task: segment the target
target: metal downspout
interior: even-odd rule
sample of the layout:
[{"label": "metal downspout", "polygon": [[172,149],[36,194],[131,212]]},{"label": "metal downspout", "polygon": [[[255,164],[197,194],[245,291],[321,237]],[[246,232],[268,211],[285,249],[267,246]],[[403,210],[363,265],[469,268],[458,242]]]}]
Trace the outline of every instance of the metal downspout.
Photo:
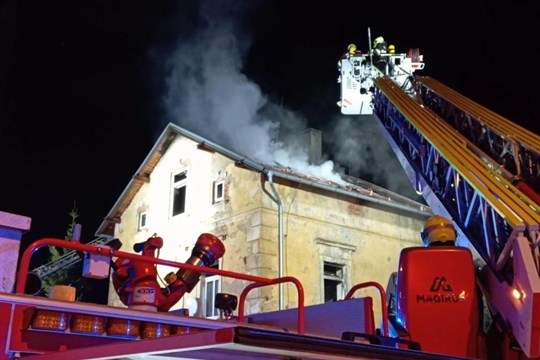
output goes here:
[{"label": "metal downspout", "polygon": [[[282,202],[273,182],[273,172],[268,170],[267,175],[268,181],[272,190],[274,197],[270,196],[271,199],[277,204],[278,208],[278,260],[279,264],[278,269],[278,277],[283,277],[283,256],[284,252],[283,247],[283,206]],[[283,310],[284,306],[283,283],[279,283],[279,310]]]}]

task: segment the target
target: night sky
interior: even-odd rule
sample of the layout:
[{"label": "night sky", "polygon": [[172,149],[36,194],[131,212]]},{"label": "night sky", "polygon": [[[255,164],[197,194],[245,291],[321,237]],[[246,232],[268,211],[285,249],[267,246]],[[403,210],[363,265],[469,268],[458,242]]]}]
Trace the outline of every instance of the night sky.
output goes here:
[{"label": "night sky", "polygon": [[[93,239],[95,231],[146,156],[167,122],[177,118],[186,119],[187,102],[176,101],[171,86],[185,86],[184,77],[209,82],[212,86],[197,86],[191,95],[200,94],[212,104],[212,114],[207,116],[205,103],[190,102],[199,109],[194,116],[202,127],[228,105],[219,103],[220,91],[214,99],[209,94],[219,87],[222,69],[237,70],[240,78],[268,101],[305,120],[306,125],[331,133],[339,116],[336,62],[351,41],[364,51],[368,49],[367,28],[371,29],[372,38],[381,35],[400,52],[419,47],[427,65],[420,74],[431,76],[496,112],[539,134],[539,74],[537,61],[540,57],[537,22],[540,17],[537,1],[510,0],[436,2],[432,1],[386,2],[382,8],[365,1],[243,1],[127,0],[43,1],[7,0],[2,4],[0,83],[0,159],[3,172],[0,182],[0,210],[32,217],[31,231],[23,236],[23,244],[45,237],[64,237],[74,201],[79,211],[83,242]],[[369,169],[356,168],[354,175],[385,185],[384,170],[374,176]],[[229,41],[236,46],[235,56],[221,55],[218,50]],[[195,71],[186,58],[205,65],[205,71]],[[377,149],[371,145],[368,150],[376,160]],[[358,133],[362,134],[362,124],[356,123]],[[233,28],[230,40],[226,30]],[[216,45],[213,41],[218,37],[223,40]],[[171,111],[171,102],[178,107]]]}]

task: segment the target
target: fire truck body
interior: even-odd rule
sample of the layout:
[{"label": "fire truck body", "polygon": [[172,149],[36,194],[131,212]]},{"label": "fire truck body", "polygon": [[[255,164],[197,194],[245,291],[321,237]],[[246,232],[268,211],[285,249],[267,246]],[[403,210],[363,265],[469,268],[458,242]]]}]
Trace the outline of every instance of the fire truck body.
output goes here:
[{"label": "fire truck body", "polygon": [[[285,358],[312,359],[392,359],[458,359],[463,357],[422,350],[418,342],[389,336],[387,313],[383,311],[382,333],[376,330],[372,298],[355,298],[354,293],[359,289],[375,286],[381,293],[381,304],[386,307],[386,292],[378,283],[370,282],[355,285],[343,300],[304,307],[303,285],[293,277],[269,279],[207,267],[192,263],[177,263],[144,255],[123,252],[106,246],[65,242],[59,239],[42,239],[31,245],[23,254],[17,281],[16,294],[0,294],[0,330],[3,335],[0,344],[5,350],[0,359],[19,357],[42,359],[57,359],[61,357],[77,359],[150,359],[154,358],[211,359],[233,358],[238,359],[280,359]],[[105,257],[131,260],[137,266],[154,263],[180,268],[180,272],[208,272],[251,282],[240,295],[238,315],[228,319],[213,320],[188,316],[184,312],[150,311],[136,307],[123,308],[47,298],[24,294],[31,254],[42,246],[58,246]],[[244,316],[244,303],[249,292],[259,287],[276,285],[287,282],[293,283],[297,290],[299,308]],[[214,251],[221,246],[213,244]],[[450,256],[447,263],[452,263]]]}]

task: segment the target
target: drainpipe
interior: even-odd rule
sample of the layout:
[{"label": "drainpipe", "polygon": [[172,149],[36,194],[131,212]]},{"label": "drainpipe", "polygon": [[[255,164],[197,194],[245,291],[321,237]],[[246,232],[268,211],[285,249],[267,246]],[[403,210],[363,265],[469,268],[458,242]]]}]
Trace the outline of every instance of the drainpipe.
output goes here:
[{"label": "drainpipe", "polygon": [[[278,277],[283,277],[283,256],[284,252],[283,247],[284,247],[283,242],[283,205],[273,182],[273,172],[271,171],[266,172],[268,181],[273,192],[274,196],[272,196],[264,189],[268,196],[277,204],[278,208],[278,260],[279,264],[278,269]],[[283,310],[284,306],[283,283],[279,283],[279,310]]]}]

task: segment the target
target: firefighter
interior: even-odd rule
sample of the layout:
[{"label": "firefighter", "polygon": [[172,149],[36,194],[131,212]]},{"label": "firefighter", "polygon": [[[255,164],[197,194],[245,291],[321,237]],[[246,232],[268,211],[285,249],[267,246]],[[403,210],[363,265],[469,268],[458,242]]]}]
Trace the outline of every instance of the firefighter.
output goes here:
[{"label": "firefighter", "polygon": [[375,38],[373,45],[374,54],[377,55],[384,54],[388,52],[388,48],[387,44],[385,40],[382,36],[378,36],[380,37]]},{"label": "firefighter", "polygon": [[457,233],[455,228],[452,222],[448,219],[442,216],[438,215],[434,215],[426,220],[421,236],[425,246],[429,247],[434,246],[454,246],[456,241]]},{"label": "firefighter", "polygon": [[385,74],[386,74],[387,57],[388,51],[387,43],[382,36],[380,36],[374,39],[372,52],[373,56],[373,64],[380,70]]},{"label": "firefighter", "polygon": [[[392,76],[394,75],[394,69],[395,65],[394,60],[390,59],[389,59],[388,63],[388,67],[389,75]],[[395,55],[395,46],[392,44],[391,43],[388,47],[388,53],[391,57],[391,55]]]},{"label": "firefighter", "polygon": [[357,48],[355,44],[353,43],[352,43],[348,45],[347,50],[347,56],[354,56],[357,52]]},{"label": "firefighter", "polygon": [[341,60],[344,59],[349,59],[353,56],[363,54],[359,51],[357,51],[357,48],[355,44],[354,43],[350,43],[347,47],[347,51],[346,53],[342,55],[341,59],[338,62],[338,69],[342,68],[341,67]]}]

